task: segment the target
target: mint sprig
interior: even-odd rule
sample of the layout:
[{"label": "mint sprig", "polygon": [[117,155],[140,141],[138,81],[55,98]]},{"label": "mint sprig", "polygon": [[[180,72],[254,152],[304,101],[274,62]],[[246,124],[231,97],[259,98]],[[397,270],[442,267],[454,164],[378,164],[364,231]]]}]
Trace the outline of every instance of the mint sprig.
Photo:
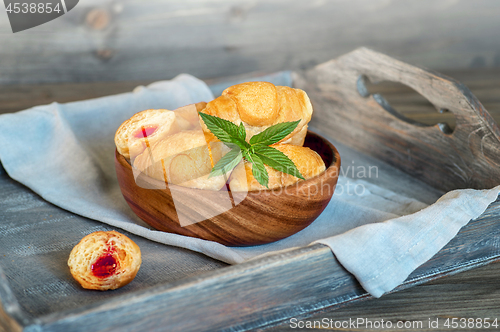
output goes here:
[{"label": "mint sprig", "polygon": [[213,168],[210,174],[209,173],[209,178],[215,176],[223,175],[230,171],[237,166],[239,162],[243,159],[243,156],[240,147],[234,144],[234,148],[230,150],[227,154],[225,154]]},{"label": "mint sprig", "polygon": [[300,122],[300,120],[293,122],[287,122],[279,123],[270,127],[258,134],[253,136],[250,140],[251,145],[259,144],[264,145],[270,145],[278,142],[284,138],[294,130]]},{"label": "mint sprig", "polygon": [[248,149],[251,145],[245,141],[246,136],[246,132],[242,123],[239,127],[233,123],[227,120],[214,116],[202,113],[199,113],[209,130],[220,140],[225,143],[230,143],[235,144],[242,149]]},{"label": "mint sprig", "polygon": [[246,132],[242,122],[239,126],[231,122],[221,118],[203,113],[199,113],[207,128],[221,141],[231,148],[230,152],[223,156],[213,168],[209,177],[225,174],[233,169],[243,159],[252,164],[252,174],[257,181],[268,189],[269,176],[264,164],[278,171],[286,173],[301,179],[305,180],[296,166],[285,154],[269,145],[271,145],[278,142],[290,134],[296,128],[300,121],[288,122],[279,123],[268,128],[262,132],[254,136],[246,143]]},{"label": "mint sprig", "polygon": [[269,146],[255,146],[255,154],[261,159],[263,163],[281,172],[286,173],[301,179],[305,180],[293,162],[282,152],[276,149]]}]

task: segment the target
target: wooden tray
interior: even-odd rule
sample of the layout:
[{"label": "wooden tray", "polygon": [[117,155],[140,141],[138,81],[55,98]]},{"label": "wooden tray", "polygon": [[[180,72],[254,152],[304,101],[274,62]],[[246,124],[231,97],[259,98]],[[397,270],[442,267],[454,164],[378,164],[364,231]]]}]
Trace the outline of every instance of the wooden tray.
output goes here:
[{"label": "wooden tray", "polygon": [[[249,330],[319,310],[370,298],[351,274],[344,270],[327,247],[317,244],[237,265],[231,266],[190,251],[162,245],[128,234],[145,251],[143,267],[135,281],[123,289],[105,293],[84,291],[73,284],[65,265],[71,248],[83,235],[96,230],[109,230],[109,226],[71,214],[46,202],[28,189],[12,180],[0,169],[0,329],[19,331],[133,331],[158,330],[181,331]],[[411,193],[422,200],[433,199],[442,191],[465,187],[488,188],[500,183],[498,152],[499,130],[479,102],[465,87],[451,79],[397,61],[366,49],[361,49],[303,73],[279,73],[265,78],[277,84],[285,84],[291,76],[295,85],[307,91],[315,106],[314,127],[334,139],[345,164],[352,160],[368,160],[391,177],[378,179],[396,192]],[[500,200],[490,206],[484,214],[464,227],[454,239],[429,261],[418,268],[396,291],[500,259],[500,227],[497,221],[500,214]],[[451,135],[444,126],[421,126],[410,122],[391,108],[381,96],[368,96],[363,84],[368,81],[389,80],[404,83],[424,95],[438,108],[447,108],[455,114],[457,126]],[[57,227],[67,230],[65,238],[53,238],[53,230]],[[214,93],[235,82],[226,82],[212,87]],[[371,159],[353,151],[351,146],[378,159]],[[416,179],[422,179],[436,189],[432,188]],[[411,175],[402,174],[397,169],[401,169]]]}]

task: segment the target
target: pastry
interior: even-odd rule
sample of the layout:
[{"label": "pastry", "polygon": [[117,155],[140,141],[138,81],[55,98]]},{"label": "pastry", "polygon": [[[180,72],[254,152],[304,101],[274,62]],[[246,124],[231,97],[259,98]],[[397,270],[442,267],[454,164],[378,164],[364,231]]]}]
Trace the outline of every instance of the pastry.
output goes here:
[{"label": "pastry", "polygon": [[[306,180],[322,173],[325,169],[325,165],[321,157],[314,151],[306,147],[284,144],[277,144],[271,146],[282,152],[292,160],[302,175]],[[263,190],[267,188],[261,185],[252,175],[252,163],[244,162],[238,165],[233,171],[231,175],[229,184],[231,191],[244,191]],[[297,177],[278,171],[266,165],[265,165],[269,178],[268,189],[273,189],[290,185],[300,180]]]},{"label": "pastry", "polygon": [[[271,83],[267,82],[248,82],[232,86],[223,91],[221,96],[208,103],[201,112],[228,120],[239,126],[242,121],[247,133],[247,140],[271,126],[283,122],[287,122],[300,120],[300,122],[292,133],[291,133],[279,143],[302,146],[307,132],[307,125],[311,118],[313,109],[309,99],[304,91],[283,86],[275,86]],[[218,140],[208,129],[201,119],[200,120],[208,142]]]},{"label": "pastry", "polygon": [[177,123],[181,130],[189,130],[200,129],[200,125],[199,120],[198,113],[206,107],[207,103],[205,102],[198,102],[200,103],[193,104],[178,108],[178,109],[174,110],[175,116],[176,114],[176,119]]},{"label": "pastry", "polygon": [[229,149],[228,147],[221,142],[212,142],[208,145],[202,130],[192,130],[190,131],[182,131],[158,141],[149,149],[147,149],[136,158],[133,163],[133,167],[138,171],[150,177],[172,184],[201,189],[220,190],[226,183],[226,176],[219,176],[207,178],[212,168]]},{"label": "pastry", "polygon": [[[116,134],[115,139],[118,152],[130,160],[133,167],[136,180],[141,173],[147,176],[161,181],[166,184],[172,184],[200,189],[219,190],[224,186],[230,173],[215,177],[209,177],[212,168],[229,149],[212,134],[197,113],[201,112],[228,120],[237,125],[244,124],[247,142],[253,136],[278,123],[300,121],[294,130],[274,146],[292,158],[302,175],[307,178],[317,175],[326,168],[321,159],[314,151],[302,147],[313,110],[309,99],[304,91],[283,86],[276,86],[268,82],[248,82],[232,86],[223,91],[222,95],[207,104],[203,102],[182,107],[174,111],[160,110],[149,110],[138,113],[121,125]],[[231,188],[239,191],[264,189],[253,177],[251,164],[242,162],[234,171]],[[266,166],[269,174],[269,188],[274,188],[295,183],[298,179],[290,175],[284,174]]]},{"label": "pastry", "polygon": [[97,231],[86,236],[74,247],[70,254],[68,261],[68,265],[71,273],[75,280],[79,282],[82,287],[87,289],[102,290],[116,289],[126,285],[134,279],[141,265],[141,253],[139,247],[130,239],[126,236],[115,231]]},{"label": "pastry", "polygon": [[129,119],[122,123],[115,135],[115,143],[118,152],[126,158],[132,160],[146,149],[146,147],[151,146],[161,139],[177,132],[181,129],[176,120],[175,112],[163,109],[151,109],[137,113]]}]

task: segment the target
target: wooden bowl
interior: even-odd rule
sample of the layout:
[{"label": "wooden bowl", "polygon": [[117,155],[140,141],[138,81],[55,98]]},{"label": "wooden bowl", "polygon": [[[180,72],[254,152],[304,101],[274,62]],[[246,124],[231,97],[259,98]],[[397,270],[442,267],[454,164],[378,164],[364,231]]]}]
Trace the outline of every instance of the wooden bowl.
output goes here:
[{"label": "wooden bowl", "polygon": [[308,132],[304,145],[316,151],[322,158],[327,168],[323,173],[313,178],[286,187],[245,193],[232,192],[225,188],[219,191],[213,191],[189,188],[173,185],[166,185],[160,181],[145,176],[134,179],[133,170],[127,159],[115,151],[115,167],[122,194],[133,211],[148,224],[158,230],[209,240],[232,246],[247,246],[269,243],[285,238],[298,232],[313,222],[327,206],[333,194],[338,178],[340,166],[340,158],[338,152],[330,142],[315,133]]}]

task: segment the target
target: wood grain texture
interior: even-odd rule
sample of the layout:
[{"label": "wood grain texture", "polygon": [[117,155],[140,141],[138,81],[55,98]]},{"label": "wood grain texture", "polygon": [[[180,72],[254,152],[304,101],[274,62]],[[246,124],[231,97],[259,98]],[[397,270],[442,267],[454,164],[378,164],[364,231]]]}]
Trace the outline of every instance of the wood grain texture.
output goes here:
[{"label": "wood grain texture", "polygon": [[[169,331],[244,331],[253,330],[288,320],[293,317],[305,317],[315,311],[338,308],[345,305],[361,301],[360,305],[376,306],[376,301],[363,301],[371,298],[361,287],[353,276],[342,268],[328,248],[319,244],[311,246],[229,267],[197,277],[186,279],[139,293],[124,295],[93,306],[55,314],[43,317],[26,328],[42,331],[137,331],[142,330],[159,331],[167,327]],[[455,238],[430,260],[413,272],[405,282],[393,292],[397,292],[407,288],[459,272],[500,259],[500,229],[498,221],[500,210],[500,200],[491,205],[483,215],[463,228]],[[395,317],[409,311],[398,307],[399,302],[391,308]],[[405,303],[410,304],[414,299],[407,298]],[[454,294],[447,294],[448,298],[455,299]]]},{"label": "wood grain texture", "polygon": [[128,81],[124,82],[97,82],[89,84],[79,83],[51,84],[19,85],[0,85],[0,114],[4,113],[20,111],[35,106],[49,104],[53,102],[64,103],[84,100],[122,93],[131,92],[136,86],[152,83],[152,81]]},{"label": "wood grain texture", "polygon": [[0,82],[5,84],[22,83],[110,81],[123,80],[155,80],[169,78],[184,72],[203,78],[220,77],[257,71],[273,72],[281,70],[296,70],[308,68],[346,53],[360,46],[370,47],[408,62],[434,68],[498,67],[500,63],[499,13],[500,5],[496,0],[483,0],[479,3],[466,0],[411,0],[407,1],[385,0],[315,0],[311,1],[289,0],[211,0],[207,1],[193,0],[148,1],[134,0],[88,0],[82,1],[66,15],[36,28],[12,34],[3,6],[0,6],[0,14],[4,19],[0,20]]},{"label": "wood grain texture", "polygon": [[[311,124],[319,127],[332,137],[374,157],[393,165],[441,190],[447,191],[462,188],[490,188],[500,183],[500,130],[498,126],[481,104],[463,84],[437,73],[433,73],[401,62],[376,52],[362,48],[310,70],[303,77],[297,76],[296,86],[307,91],[315,107],[316,117]],[[402,83],[412,88],[428,99],[438,109],[450,110],[456,118],[456,129],[450,134],[438,126],[424,126],[402,117],[379,95],[368,95],[364,87],[364,81],[369,80],[374,82],[388,80]]]},{"label": "wood grain texture", "polygon": [[140,175],[135,179],[130,163],[116,151],[115,158],[115,168],[122,193],[132,210],[143,220],[155,229],[204,239],[234,246],[247,246],[273,242],[295,234],[306,227],[317,218],[326,207],[332,196],[338,179],[341,161],[338,152],[332,144],[318,135],[309,132],[303,145],[314,150],[320,155],[327,166],[326,171],[315,177],[286,187],[269,190],[242,192],[232,192],[228,190],[213,191],[189,188],[166,184],[157,180]]},{"label": "wood grain texture", "polygon": [[97,302],[105,301],[121,295],[148,289],[198,275],[227,266],[227,264],[189,250],[162,245],[133,234],[120,230],[138,244],[143,252],[143,264],[134,282],[118,290],[110,292],[93,292],[82,289],[72,277],[67,266],[68,257],[72,248],[86,235],[95,231],[108,231],[116,228],[102,223],[72,214],[49,203],[33,192],[7,176],[0,164],[0,271],[0,306],[12,323],[7,320],[0,319],[0,332],[7,322],[9,326],[25,326],[33,323],[37,318],[55,313],[92,305]]},{"label": "wood grain texture", "polygon": [[22,311],[17,301],[10,288],[6,277],[1,267],[0,268],[0,331],[10,331],[15,332],[23,330],[23,326],[30,324],[30,321]]},{"label": "wood grain texture", "polygon": [[[53,102],[65,103],[132,91],[137,86],[152,83],[152,81],[126,81],[122,82],[67,83],[50,84],[0,85],[0,114],[10,112],[20,111],[28,108]],[[446,122],[449,118],[449,114],[436,112],[435,107],[423,97],[412,89],[400,83],[386,81],[385,84],[375,85],[375,91],[385,97],[394,108],[408,117],[423,123],[434,124],[441,122]],[[481,102],[498,124],[500,120],[500,68],[490,69],[441,70],[439,71],[464,83]],[[216,97],[228,86],[227,81],[239,83],[249,80],[252,76],[256,76],[260,73],[253,73],[249,75],[240,75],[233,77],[206,80]],[[290,85],[292,81],[270,80],[277,85]],[[271,78],[277,75],[271,74]]]},{"label": "wood grain texture", "polygon": [[[396,327],[397,322],[409,322],[411,328],[404,328],[404,331],[443,331],[448,330],[475,331],[480,330],[485,331],[497,329],[492,327],[488,329],[454,329],[444,326],[447,319],[454,319],[461,324],[461,319],[482,319],[489,318],[490,324],[496,318],[500,319],[500,287],[498,283],[498,276],[500,272],[500,263],[497,262],[489,265],[430,282],[413,288],[397,292],[372,301],[365,301],[346,306],[324,310],[311,315],[295,317],[304,321],[321,322],[325,319],[329,322],[341,322],[360,319],[380,322],[382,320],[392,323],[393,329],[377,329],[377,331],[402,331]],[[260,329],[256,331],[277,332],[291,331],[290,320],[274,326]],[[296,328],[292,331],[311,331],[317,332],[332,331],[338,331],[338,329],[322,328],[304,329]],[[363,324],[356,329],[350,329],[351,331],[368,330],[367,326]],[[438,321],[438,328],[429,328],[429,320],[433,322]]]},{"label": "wood grain texture", "polygon": [[[429,261],[422,265],[410,275],[406,282],[391,293],[377,299],[344,305],[335,305],[312,314],[298,315],[294,317],[300,320],[316,322],[324,319],[343,322],[351,320],[362,319],[390,321],[393,325],[392,329],[375,329],[385,331],[404,330],[395,328],[398,321],[422,322],[422,327],[405,329],[411,331],[437,331],[429,327],[428,320],[434,321],[439,318],[439,330],[449,330],[444,324],[447,318],[484,318],[488,317],[492,320],[496,318],[500,321],[500,286],[498,282],[498,275],[500,271],[500,248],[498,244],[500,232],[499,223],[500,201],[496,200],[481,217],[465,226],[454,239]],[[472,248],[479,249],[484,245],[494,250],[489,260],[485,261],[475,254],[468,257],[470,262],[486,264],[493,261],[493,264],[464,272],[468,265],[465,261],[456,265],[457,261],[452,257],[465,248],[467,252]],[[269,332],[290,331],[290,318],[279,324],[271,324],[267,327],[257,330]],[[294,331],[318,331],[343,330],[334,328],[308,329],[295,328]],[[451,272],[455,264],[454,275],[444,278],[437,272],[441,270]],[[358,328],[346,329],[353,331],[370,329],[361,324]],[[418,287],[407,289],[414,283],[423,283]],[[491,237],[486,228],[492,231]]]}]

